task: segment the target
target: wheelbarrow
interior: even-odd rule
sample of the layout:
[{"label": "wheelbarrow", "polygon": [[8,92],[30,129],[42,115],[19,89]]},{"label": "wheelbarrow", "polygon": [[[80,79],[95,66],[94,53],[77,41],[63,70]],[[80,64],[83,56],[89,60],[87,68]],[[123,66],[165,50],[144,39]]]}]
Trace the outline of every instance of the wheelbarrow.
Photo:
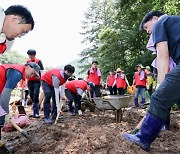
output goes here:
[{"label": "wheelbarrow", "polygon": [[120,122],[121,122],[122,118],[123,111],[121,110],[126,107],[127,107],[130,99],[131,99],[132,95],[118,95],[120,96],[114,95],[107,95],[109,96],[99,97],[93,98],[94,101],[96,105],[96,109],[97,108],[100,110],[114,110],[115,112],[115,118],[117,123]]}]

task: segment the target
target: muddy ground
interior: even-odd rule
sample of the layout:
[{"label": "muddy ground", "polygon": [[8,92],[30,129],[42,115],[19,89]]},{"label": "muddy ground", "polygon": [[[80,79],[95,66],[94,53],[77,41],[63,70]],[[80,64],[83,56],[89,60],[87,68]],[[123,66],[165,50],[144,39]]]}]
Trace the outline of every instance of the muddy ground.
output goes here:
[{"label": "muddy ground", "polygon": [[[68,112],[63,112],[63,117],[59,119],[58,124],[45,124],[43,120],[43,112],[40,119],[30,118],[32,124],[24,129],[31,135],[31,141],[29,141],[25,138],[20,135],[17,131],[11,132],[3,132],[2,136],[8,147],[12,148],[15,154],[70,154],[68,153],[75,154],[119,154],[123,153],[132,154],[136,153],[139,154],[143,154],[147,153],[134,144],[127,141],[122,137],[122,132],[130,132],[138,122],[145,114],[145,109],[133,109],[130,107],[124,111],[122,120],[120,123],[116,123],[113,111],[106,111],[104,112],[96,110],[94,113],[87,111],[81,116],[70,116]],[[150,153],[155,154],[161,153],[164,154],[169,154],[180,153],[180,117],[173,113],[171,116],[171,127],[170,131],[162,131],[151,147]],[[132,106],[132,100],[129,105]]]}]

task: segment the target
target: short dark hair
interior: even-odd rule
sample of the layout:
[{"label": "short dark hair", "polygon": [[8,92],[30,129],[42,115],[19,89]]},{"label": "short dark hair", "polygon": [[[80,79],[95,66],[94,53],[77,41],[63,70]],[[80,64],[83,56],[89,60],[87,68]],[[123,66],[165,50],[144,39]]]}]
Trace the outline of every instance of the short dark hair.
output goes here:
[{"label": "short dark hair", "polygon": [[65,72],[66,70],[70,73],[74,73],[75,71],[75,70],[74,66],[73,66],[69,64],[70,65],[66,65],[64,68]]},{"label": "short dark hair", "polygon": [[28,55],[36,55],[36,50],[32,49],[29,49],[27,52]]},{"label": "short dark hair", "polygon": [[31,24],[31,30],[33,30],[34,26],[34,20],[30,11],[25,7],[21,5],[13,5],[9,7],[5,10],[5,15],[15,15],[20,17],[21,19],[21,24]]},{"label": "short dark hair", "polygon": [[155,16],[159,17],[163,15],[163,13],[158,11],[151,11],[147,13],[144,17],[140,25],[140,29],[143,30],[144,28],[144,24],[151,20],[153,17],[154,16]]},{"label": "short dark hair", "polygon": [[93,62],[92,60],[92,64],[94,64],[94,63],[98,65],[98,62],[94,60]]}]

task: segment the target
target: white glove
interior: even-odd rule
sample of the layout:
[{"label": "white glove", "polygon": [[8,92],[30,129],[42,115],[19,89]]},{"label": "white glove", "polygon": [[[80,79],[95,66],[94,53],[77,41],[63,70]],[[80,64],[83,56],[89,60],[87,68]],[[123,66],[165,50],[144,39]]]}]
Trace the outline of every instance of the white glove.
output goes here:
[{"label": "white glove", "polygon": [[156,87],[157,90],[158,88],[160,85],[161,84],[157,84]]},{"label": "white glove", "polygon": [[8,123],[9,123],[9,121],[11,118],[10,114],[6,114],[5,117],[5,122]]}]

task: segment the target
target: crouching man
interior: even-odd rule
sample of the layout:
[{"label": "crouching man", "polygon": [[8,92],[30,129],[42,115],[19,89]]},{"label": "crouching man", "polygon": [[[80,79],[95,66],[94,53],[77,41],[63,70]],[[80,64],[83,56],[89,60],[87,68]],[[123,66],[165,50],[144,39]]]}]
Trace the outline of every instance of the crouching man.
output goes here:
[{"label": "crouching man", "polygon": [[[86,80],[79,79],[78,80],[74,80],[70,81],[65,84],[65,93],[68,100],[69,109],[70,113],[70,115],[75,115],[75,113],[79,113],[77,114],[82,115],[81,106],[81,100],[80,102],[83,92],[88,89],[89,90],[90,90],[90,86],[89,86],[88,82],[84,81]],[[72,106],[73,100],[75,104],[75,107]]]},{"label": "crouching man", "polygon": [[[8,123],[10,117],[9,114],[9,102],[12,90],[16,87],[17,83],[22,79],[25,80],[25,78],[28,78],[34,75],[35,75],[38,77],[39,77],[39,73],[40,67],[36,63],[30,62],[25,65],[13,64],[4,64],[0,65],[0,129],[4,126],[5,120],[5,118]],[[0,148],[0,154],[1,152],[3,153],[5,151],[1,151],[2,149]],[[1,138],[1,130],[0,132],[0,140]]]},{"label": "crouching man", "polygon": [[[56,103],[58,103],[60,99],[59,98],[59,86],[61,86],[62,87],[61,92],[62,94],[64,90],[62,85],[66,82],[69,77],[75,72],[75,68],[74,67],[70,65],[67,65],[63,68],[65,69],[58,68],[52,69],[48,71],[42,75],[41,80],[42,87],[44,94],[44,100],[43,104],[44,112],[45,123],[50,124],[48,123],[52,123],[52,120],[55,120],[57,115],[57,108]],[[52,106],[51,108],[50,101],[52,97]],[[50,111],[51,113],[51,119],[50,116]],[[60,96],[62,96],[61,94]],[[51,109],[52,107],[52,111]]]},{"label": "crouching man", "polygon": [[[169,114],[169,109],[177,102],[179,105],[180,95],[180,90],[177,89],[180,87],[180,53],[179,55],[180,49],[180,16],[163,15],[163,13],[156,11],[152,11],[147,13],[143,19],[141,25],[141,29],[145,30],[148,34],[152,34],[155,49],[157,50],[157,68],[158,74],[157,83],[157,87],[156,91],[152,95],[150,101],[150,105],[147,112],[142,124],[141,129],[138,133],[134,135],[130,134],[122,134],[126,139],[135,143],[142,149],[148,151],[150,148],[150,146],[157,137],[162,127],[165,123]],[[169,60],[171,56],[176,65],[169,73]]]}]

